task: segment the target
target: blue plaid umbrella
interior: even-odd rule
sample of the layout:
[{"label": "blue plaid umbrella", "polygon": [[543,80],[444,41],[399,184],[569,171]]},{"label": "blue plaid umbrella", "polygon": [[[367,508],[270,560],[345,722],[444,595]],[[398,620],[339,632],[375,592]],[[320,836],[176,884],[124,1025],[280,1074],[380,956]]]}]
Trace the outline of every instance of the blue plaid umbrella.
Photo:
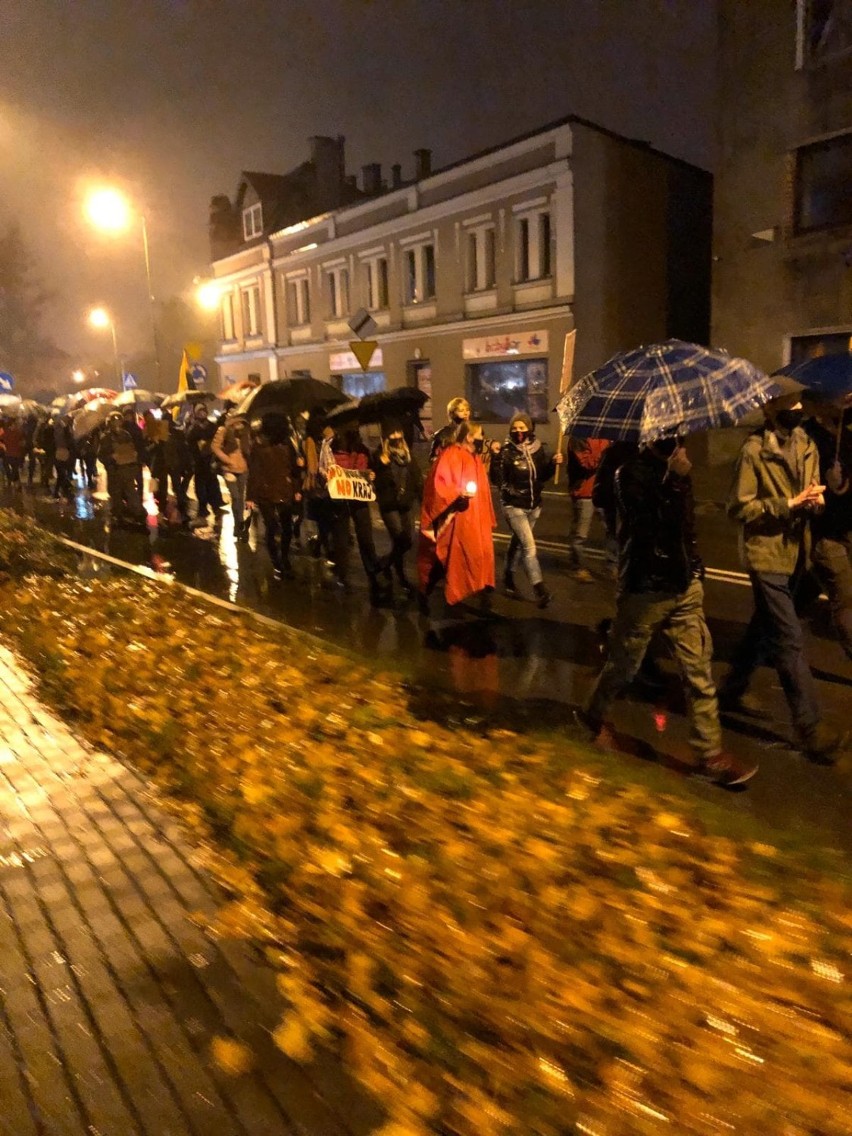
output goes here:
[{"label": "blue plaid umbrella", "polygon": [[746,360],[680,340],[672,340],[616,355],[601,367],[581,379],[563,396],[556,408],[564,433],[579,436],[634,441],[642,445],[665,437],[731,426],[781,392],[780,387]]},{"label": "blue plaid umbrella", "polygon": [[819,356],[783,367],[777,373],[794,379],[807,389],[828,398],[840,398],[852,392],[852,352]]}]

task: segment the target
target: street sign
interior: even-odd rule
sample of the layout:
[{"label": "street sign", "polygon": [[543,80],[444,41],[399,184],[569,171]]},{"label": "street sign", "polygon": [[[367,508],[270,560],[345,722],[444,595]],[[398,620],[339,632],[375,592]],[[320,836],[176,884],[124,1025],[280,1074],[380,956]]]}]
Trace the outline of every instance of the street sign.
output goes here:
[{"label": "street sign", "polygon": [[362,308],[354,314],[348,325],[354,334],[363,340],[372,335],[378,330],[378,325],[366,310]]},{"label": "street sign", "polygon": [[192,379],[196,386],[197,387],[206,382],[208,376],[208,372],[206,367],[199,363],[197,363],[192,366],[190,373]]},{"label": "street sign", "polygon": [[138,388],[138,379],[133,373],[125,372],[123,376],[123,390],[133,390]]},{"label": "street sign", "polygon": [[350,342],[349,346],[352,352],[355,356],[362,370],[366,372],[370,364],[370,361],[378,346],[377,340],[356,340]]},{"label": "street sign", "polygon": [[0,392],[7,393],[11,392],[14,388],[15,382],[13,375],[7,372],[0,372]]}]

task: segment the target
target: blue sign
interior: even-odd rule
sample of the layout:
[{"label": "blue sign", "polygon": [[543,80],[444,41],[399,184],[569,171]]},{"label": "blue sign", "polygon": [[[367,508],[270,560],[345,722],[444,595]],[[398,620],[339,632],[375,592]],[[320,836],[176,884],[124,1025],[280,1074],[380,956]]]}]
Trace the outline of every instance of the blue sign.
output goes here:
[{"label": "blue sign", "polygon": [[136,376],[126,371],[123,376],[123,390],[133,390],[138,388],[138,380]]},{"label": "blue sign", "polygon": [[8,393],[12,391],[15,384],[15,380],[11,373],[5,372],[0,372],[0,393]]},{"label": "blue sign", "polygon": [[192,367],[190,374],[192,379],[196,386],[203,384],[206,382],[208,375],[207,368],[200,363],[196,363]]}]

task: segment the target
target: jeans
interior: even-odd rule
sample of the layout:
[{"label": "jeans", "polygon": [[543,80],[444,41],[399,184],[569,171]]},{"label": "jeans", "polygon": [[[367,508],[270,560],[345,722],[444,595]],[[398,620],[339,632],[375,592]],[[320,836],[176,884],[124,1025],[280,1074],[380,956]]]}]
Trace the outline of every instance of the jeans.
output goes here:
[{"label": "jeans", "polygon": [[848,657],[852,658],[852,567],[848,540],[835,540],[824,537],[816,542],[813,552],[814,571],[829,597],[831,612],[835,628]]},{"label": "jeans", "polygon": [[330,531],[336,575],[345,584],[349,579],[350,548],[350,518],[354,528],[357,543],[363,566],[369,578],[373,578],[381,566],[376,552],[373,534],[370,507],[367,503],[352,503],[334,500],[330,502]]},{"label": "jeans", "polygon": [[538,559],[533,530],[541,511],[540,507],[528,510],[516,506],[504,505],[503,510],[506,520],[512,531],[512,535],[507,553],[506,568],[507,575],[512,572],[518,552],[523,556],[524,566],[531,585],[541,584],[543,578]]},{"label": "jeans", "polygon": [[246,493],[248,474],[244,473],[226,475],[226,481],[231,499],[231,507],[233,518],[235,535],[241,533],[245,520]]},{"label": "jeans", "polygon": [[573,568],[581,567],[581,559],[580,555],[588,539],[594,512],[594,508],[591,498],[580,498],[570,497],[571,507],[571,530],[569,534],[570,554],[570,562]]},{"label": "jeans", "polygon": [[613,702],[624,693],[637,673],[653,636],[661,632],[671,647],[689,695],[692,746],[699,758],[710,759],[721,752],[722,742],[715,686],[711,672],[712,642],[703,609],[703,584],[696,578],[682,594],[652,593],[620,593],[617,599],[616,615],[610,634],[610,653],[590,698],[588,712],[591,722],[598,726],[604,721]]},{"label": "jeans", "polygon": [[820,719],[815,683],[805,656],[801,622],[797,613],[795,599],[800,576],[749,571],[756,610],[735,653],[731,670],[724,683],[725,698],[735,698],[745,693],[754,669],[768,661],[776,669],[797,731],[806,735],[814,730]]},{"label": "jeans", "polygon": [[203,458],[196,462],[194,473],[195,490],[198,506],[197,514],[199,518],[206,518],[209,509],[215,511],[222,508],[223,502],[217,474],[213,469],[209,458]]}]

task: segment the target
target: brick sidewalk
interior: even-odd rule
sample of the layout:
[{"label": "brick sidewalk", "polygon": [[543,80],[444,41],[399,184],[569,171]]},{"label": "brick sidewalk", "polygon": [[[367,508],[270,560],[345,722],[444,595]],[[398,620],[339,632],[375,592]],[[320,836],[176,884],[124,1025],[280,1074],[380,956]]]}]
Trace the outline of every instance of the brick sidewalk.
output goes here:
[{"label": "brick sidewalk", "polygon": [[[27,677],[9,652],[0,646],[0,1131],[11,1136],[245,1136],[335,1136],[367,1132],[380,1119],[331,1061],[320,1061],[307,1071],[287,1060],[269,1037],[283,1008],[271,973],[244,944],[213,939],[186,918],[191,911],[213,912],[221,898],[214,883],[193,865],[193,852],[177,824],[158,807],[154,792],[133,771],[107,755],[88,749],[33,697]],[[256,1060],[252,1073],[233,1079],[216,1069],[209,1056],[214,1035],[234,1036],[252,1046]]]}]

